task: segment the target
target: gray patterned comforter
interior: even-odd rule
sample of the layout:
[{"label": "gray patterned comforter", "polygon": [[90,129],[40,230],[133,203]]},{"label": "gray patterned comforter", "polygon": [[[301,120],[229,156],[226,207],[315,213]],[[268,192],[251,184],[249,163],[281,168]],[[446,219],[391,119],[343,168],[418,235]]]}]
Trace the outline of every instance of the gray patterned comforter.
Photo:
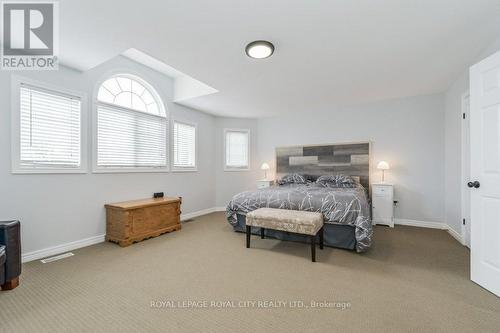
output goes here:
[{"label": "gray patterned comforter", "polygon": [[227,220],[232,226],[237,224],[237,213],[244,215],[249,212],[264,207],[319,212],[323,214],[325,223],[344,224],[355,226],[356,251],[363,252],[371,247],[373,233],[369,207],[365,189],[361,185],[353,188],[340,188],[324,187],[314,183],[309,184],[290,184],[271,187],[254,191],[247,191],[235,195],[228,205],[226,211]]}]

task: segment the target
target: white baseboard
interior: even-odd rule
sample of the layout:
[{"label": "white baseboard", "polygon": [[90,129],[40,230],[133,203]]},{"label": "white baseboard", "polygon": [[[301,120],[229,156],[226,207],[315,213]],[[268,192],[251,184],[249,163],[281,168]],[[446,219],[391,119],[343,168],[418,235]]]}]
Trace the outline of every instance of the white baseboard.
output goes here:
[{"label": "white baseboard", "polygon": [[216,207],[213,207],[205,209],[190,213],[183,214],[182,213],[180,218],[182,222],[183,221],[187,220],[200,216],[212,213],[216,211]]},{"label": "white baseboard", "polygon": [[[105,241],[105,235],[100,235],[72,242],[51,247],[22,254],[22,261],[23,263],[55,255],[74,250],[84,247],[100,243]],[[394,219],[394,223],[398,225],[402,225],[446,230],[450,235],[462,244],[464,244],[462,236],[445,223],[435,222],[404,219]],[[226,211],[226,207],[220,206],[218,207],[213,207],[190,213],[182,214],[181,217],[181,221],[183,221],[215,212],[221,212]]]},{"label": "white baseboard", "polygon": [[194,212],[185,214],[181,214],[181,221],[183,221],[194,218],[200,216],[208,214],[215,212],[221,212],[226,211],[226,207],[213,207],[209,208]]},{"label": "white baseboard", "polygon": [[[26,253],[22,254],[22,261],[23,263],[32,261],[63,253],[74,250],[84,247],[94,245],[105,241],[105,235],[100,235],[92,237],[47,248]],[[225,210],[225,207],[213,207],[194,212],[181,215],[181,221],[183,221],[218,211]]]},{"label": "white baseboard", "polygon": [[22,254],[22,261],[23,263],[44,258],[80,248],[100,243],[105,241],[105,235],[96,236],[72,242],[59,245],[51,247]]},{"label": "white baseboard", "polygon": [[461,234],[452,229],[449,225],[447,230],[450,235],[463,245],[465,245],[465,242]]},{"label": "white baseboard", "polygon": [[396,218],[395,220],[394,218],[394,223],[398,225],[402,225],[420,227],[439,229],[443,230],[447,230],[450,228],[447,224],[439,222],[424,221],[405,219]]},{"label": "white baseboard", "polygon": [[431,228],[436,229],[445,230],[454,238],[461,244],[464,245],[464,241],[462,235],[451,228],[448,224],[439,222],[423,221],[404,219],[395,219],[395,224],[402,225],[418,227]]},{"label": "white baseboard", "polygon": [[[462,244],[462,237],[450,227],[447,224],[439,222],[424,221],[405,219],[397,219],[397,218],[393,220],[395,224],[402,225],[419,227],[439,229],[442,230],[446,230],[456,239]],[[181,219],[182,221],[204,215],[215,212],[222,212],[226,211],[226,206],[218,206],[191,213],[181,215]]]}]

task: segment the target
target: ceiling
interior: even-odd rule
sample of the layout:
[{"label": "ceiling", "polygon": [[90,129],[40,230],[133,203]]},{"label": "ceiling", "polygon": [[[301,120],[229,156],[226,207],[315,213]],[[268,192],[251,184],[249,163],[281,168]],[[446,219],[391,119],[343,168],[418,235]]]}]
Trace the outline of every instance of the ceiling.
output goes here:
[{"label": "ceiling", "polygon": [[[444,91],[475,59],[482,49],[494,40],[500,32],[500,0],[324,0],[251,0],[198,0],[158,1],[62,0],[60,4],[60,58],[62,63],[80,70],[87,70],[129,49],[134,48],[217,90],[217,93],[186,99],[182,103],[215,115],[238,117],[263,117],[298,112],[311,112],[330,109],[335,105],[358,103]],[[247,43],[259,39],[270,40],[277,49],[271,58],[261,60],[249,59],[243,50]]]}]

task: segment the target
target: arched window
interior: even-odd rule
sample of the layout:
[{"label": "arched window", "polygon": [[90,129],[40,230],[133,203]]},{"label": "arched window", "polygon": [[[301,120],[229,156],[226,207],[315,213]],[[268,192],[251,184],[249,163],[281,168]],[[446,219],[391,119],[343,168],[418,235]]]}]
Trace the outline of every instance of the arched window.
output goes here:
[{"label": "arched window", "polygon": [[126,74],[120,74],[112,77],[103,82],[99,88],[97,96],[97,152],[96,165],[97,169],[106,170],[114,169],[127,171],[131,170],[158,169],[168,169],[167,151],[168,129],[168,121],[166,112],[162,102],[156,91],[146,82],[138,77]]}]

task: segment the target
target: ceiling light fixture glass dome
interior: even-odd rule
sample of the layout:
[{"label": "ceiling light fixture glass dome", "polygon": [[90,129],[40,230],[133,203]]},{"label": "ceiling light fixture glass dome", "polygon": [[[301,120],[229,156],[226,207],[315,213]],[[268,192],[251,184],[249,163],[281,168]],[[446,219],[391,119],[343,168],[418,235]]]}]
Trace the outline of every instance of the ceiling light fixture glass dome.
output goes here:
[{"label": "ceiling light fixture glass dome", "polygon": [[246,46],[245,51],[248,56],[252,58],[258,59],[262,59],[270,57],[274,52],[274,46],[271,42],[262,40],[257,40],[259,41],[254,41],[250,43]]}]

